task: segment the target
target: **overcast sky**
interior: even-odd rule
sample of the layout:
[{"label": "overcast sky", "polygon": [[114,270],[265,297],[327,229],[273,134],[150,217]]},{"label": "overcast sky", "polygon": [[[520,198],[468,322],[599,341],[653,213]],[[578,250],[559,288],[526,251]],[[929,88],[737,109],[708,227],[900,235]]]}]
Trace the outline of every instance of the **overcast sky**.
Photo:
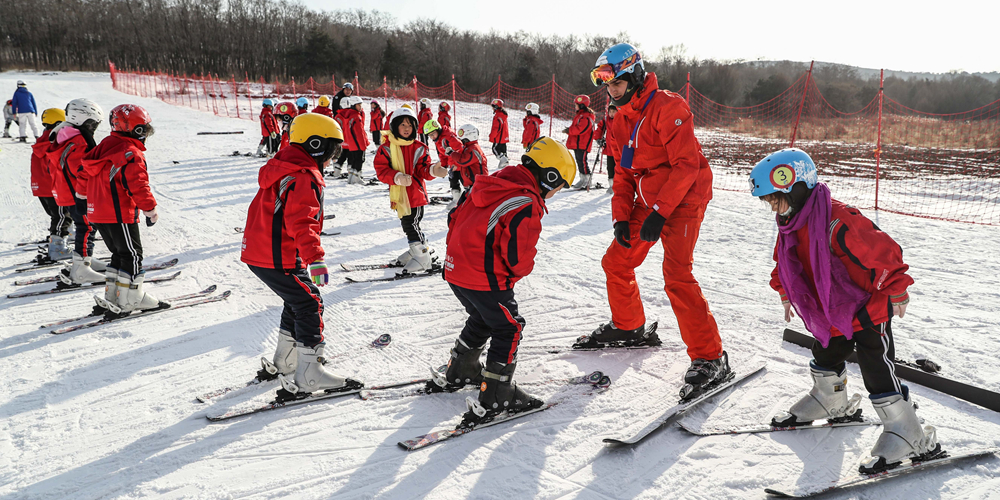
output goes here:
[{"label": "overcast sky", "polygon": [[[820,2],[807,0],[735,1],[608,1],[576,0],[436,1],[368,0],[364,2],[335,0],[302,0],[307,6],[319,10],[351,9],[380,10],[392,14],[400,25],[419,18],[436,19],[458,28],[485,32],[491,29],[510,32],[522,30],[544,34],[595,34],[610,35],[626,30],[641,47],[644,56],[654,56],[662,46],[684,44],[692,57],[718,59],[824,61],[863,67],[922,72],[945,72],[957,69],[972,72],[1000,71],[1000,0],[949,0],[937,2],[910,1],[846,0]],[[627,12],[614,12],[617,6],[627,6]]]}]

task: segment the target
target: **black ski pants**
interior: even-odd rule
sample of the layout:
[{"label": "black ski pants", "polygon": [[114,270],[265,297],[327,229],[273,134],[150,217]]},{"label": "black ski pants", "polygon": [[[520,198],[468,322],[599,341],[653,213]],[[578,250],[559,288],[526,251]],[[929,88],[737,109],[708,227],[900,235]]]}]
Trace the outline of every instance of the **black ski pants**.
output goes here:
[{"label": "black ski pants", "polygon": [[410,214],[401,218],[400,222],[403,230],[406,235],[408,243],[418,242],[425,243],[425,236],[420,226],[424,213],[424,208],[422,205],[421,207],[413,208]]},{"label": "black ski pants", "polygon": [[613,180],[615,173],[616,162],[614,156],[606,156],[607,162],[607,171],[609,183]]},{"label": "black ski pants", "polygon": [[143,251],[139,231],[139,225],[135,223],[131,224],[121,223],[94,223],[93,225],[100,234],[112,255],[109,267],[128,273],[134,279],[142,270]]},{"label": "black ski pants", "polygon": [[886,322],[854,333],[852,339],[841,336],[831,338],[829,345],[825,350],[818,340],[814,341],[812,352],[816,366],[840,373],[845,367],[845,363],[850,354],[856,350],[858,361],[866,390],[874,397],[895,392],[902,393],[902,386],[895,374],[894,365],[894,346],[889,319]]},{"label": "black ski pants", "polygon": [[493,143],[492,147],[492,151],[495,157],[499,158],[501,156],[507,157],[507,143]]},{"label": "black ski pants", "polygon": [[340,154],[336,162],[338,166],[343,167],[351,153],[350,151],[346,149],[342,149]]},{"label": "black ski pants", "polygon": [[74,252],[83,257],[93,256],[95,230],[93,226],[89,221],[87,217],[87,200],[83,199],[75,198],[75,205],[68,207],[70,215],[76,225],[76,229],[74,247]]},{"label": "black ski pants", "polygon": [[365,150],[347,151],[348,157],[348,163],[351,169],[355,172],[359,174],[361,173],[364,164],[365,156]]},{"label": "black ski pants", "polygon": [[306,269],[302,268],[288,270],[272,269],[248,265],[249,269],[269,288],[283,300],[284,304],[280,319],[279,328],[290,332],[297,342],[307,347],[314,347],[318,344],[324,342],[323,301],[318,288],[311,280]]},{"label": "black ski pants", "polygon": [[61,207],[56,204],[54,197],[40,197],[38,198],[46,213],[50,218],[49,234],[55,236],[67,237],[69,231],[69,227],[72,222],[68,207]]},{"label": "black ski pants", "polygon": [[376,147],[377,148],[381,143],[381,133],[378,131],[371,131],[372,142]]},{"label": "black ski pants", "polygon": [[586,150],[578,149],[574,149],[573,151],[578,167],[579,173],[585,175],[590,174],[590,170],[586,160],[588,155]]},{"label": "black ski pants", "polygon": [[450,171],[448,176],[451,190],[462,190],[461,177],[461,173],[457,170]]},{"label": "black ski pants", "polygon": [[517,353],[525,321],[519,314],[513,290],[497,291],[476,291],[449,284],[453,292],[468,313],[469,316],[459,338],[469,346],[481,346],[490,340],[487,361],[507,364],[516,362]]}]

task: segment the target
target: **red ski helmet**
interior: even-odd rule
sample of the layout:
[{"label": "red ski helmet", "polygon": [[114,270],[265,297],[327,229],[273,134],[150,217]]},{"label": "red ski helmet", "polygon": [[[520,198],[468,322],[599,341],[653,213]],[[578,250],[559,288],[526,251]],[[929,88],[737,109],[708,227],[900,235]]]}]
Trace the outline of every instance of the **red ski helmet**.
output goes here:
[{"label": "red ski helmet", "polygon": [[151,118],[148,113],[143,107],[132,104],[122,104],[112,109],[109,115],[109,121],[112,131],[128,134],[138,139],[144,139],[152,135],[154,130],[151,124]]},{"label": "red ski helmet", "polygon": [[439,105],[439,108],[445,111],[449,111],[451,107],[446,101],[441,101]]},{"label": "red ski helmet", "polygon": [[494,99],[491,101],[491,105],[495,108],[503,108],[505,102],[501,99],[497,98],[498,99]]},{"label": "red ski helmet", "polygon": [[579,105],[581,104],[584,106],[589,107],[591,102],[591,100],[589,96],[585,95],[579,95],[575,98],[574,102]]},{"label": "red ski helmet", "polygon": [[295,104],[289,101],[285,101],[277,104],[274,109],[275,109],[274,114],[281,119],[283,123],[290,124],[293,118],[298,115],[298,110]]}]

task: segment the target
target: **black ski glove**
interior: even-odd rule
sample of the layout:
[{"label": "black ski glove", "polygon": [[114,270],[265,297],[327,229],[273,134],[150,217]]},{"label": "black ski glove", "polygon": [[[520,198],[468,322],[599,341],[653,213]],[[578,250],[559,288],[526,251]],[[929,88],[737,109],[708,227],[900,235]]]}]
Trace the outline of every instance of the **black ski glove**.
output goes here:
[{"label": "black ski glove", "polygon": [[654,210],[647,217],[643,223],[639,235],[641,240],[648,242],[654,242],[658,240],[665,222],[665,218]]},{"label": "black ski glove", "polygon": [[614,224],[614,233],[615,241],[624,248],[631,248],[630,242],[630,230],[628,221],[619,221]]}]

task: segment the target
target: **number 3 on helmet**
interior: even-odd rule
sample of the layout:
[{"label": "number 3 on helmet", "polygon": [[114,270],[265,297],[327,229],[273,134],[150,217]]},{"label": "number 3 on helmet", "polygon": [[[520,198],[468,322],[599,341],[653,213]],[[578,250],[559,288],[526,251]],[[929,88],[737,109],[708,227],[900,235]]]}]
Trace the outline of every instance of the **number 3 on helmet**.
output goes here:
[{"label": "number 3 on helmet", "polygon": [[752,196],[760,197],[777,192],[789,193],[796,182],[804,182],[807,188],[813,189],[818,181],[818,173],[815,163],[808,154],[798,148],[786,148],[769,155],[756,164],[749,175]]}]

